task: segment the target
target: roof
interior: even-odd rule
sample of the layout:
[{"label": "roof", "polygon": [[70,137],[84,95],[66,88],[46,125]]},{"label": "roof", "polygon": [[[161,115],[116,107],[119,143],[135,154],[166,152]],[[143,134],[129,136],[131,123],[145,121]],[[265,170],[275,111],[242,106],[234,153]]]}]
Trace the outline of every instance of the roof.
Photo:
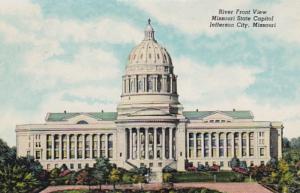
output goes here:
[{"label": "roof", "polygon": [[78,113],[80,112],[74,113],[70,113],[66,112],[68,113],[48,113],[48,116],[46,117],[46,121],[63,121],[79,115],[84,114],[92,117],[98,120],[111,121],[116,120],[117,116],[117,112],[96,112]]},{"label": "roof", "polygon": [[[117,119],[117,112],[86,112],[88,113],[73,112],[67,113],[69,112],[65,113],[48,113],[48,115],[46,119],[46,121],[63,121],[79,115],[84,114],[92,117],[98,120],[109,121],[113,121]],[[253,119],[253,115],[252,115],[251,111],[184,111],[183,114],[186,118],[193,120],[194,119],[202,119],[207,116],[214,114],[218,112],[222,113],[235,119]]]},{"label": "roof", "polygon": [[193,120],[194,119],[203,119],[203,118],[216,113],[219,112],[228,116],[232,117],[234,119],[253,119],[253,115],[251,111],[184,111],[183,114],[186,118]]}]

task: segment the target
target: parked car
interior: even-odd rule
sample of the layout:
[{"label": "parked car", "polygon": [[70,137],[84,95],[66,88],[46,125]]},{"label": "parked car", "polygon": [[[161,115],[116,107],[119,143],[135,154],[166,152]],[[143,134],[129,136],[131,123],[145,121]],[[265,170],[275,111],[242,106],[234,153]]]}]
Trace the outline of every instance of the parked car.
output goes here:
[{"label": "parked car", "polygon": [[197,168],[197,171],[201,171],[204,172],[209,170],[209,166],[207,167],[201,164],[199,164]]},{"label": "parked car", "polygon": [[233,167],[232,170],[239,173],[243,174],[248,175],[248,171],[249,172],[247,168],[239,167]]},{"label": "parked car", "polygon": [[210,171],[220,171],[220,166],[216,164],[213,164],[210,168],[209,167]]},{"label": "parked car", "polygon": [[191,167],[187,167],[187,171],[194,171],[192,172],[197,171],[197,168],[193,166],[189,166]]}]

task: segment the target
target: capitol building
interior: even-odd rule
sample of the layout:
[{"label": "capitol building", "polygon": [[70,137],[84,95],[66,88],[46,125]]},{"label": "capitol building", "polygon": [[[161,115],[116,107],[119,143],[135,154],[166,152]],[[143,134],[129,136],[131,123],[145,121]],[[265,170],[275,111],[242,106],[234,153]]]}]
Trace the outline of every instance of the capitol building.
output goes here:
[{"label": "capitol building", "polygon": [[282,158],[282,142],[283,126],[281,122],[263,121],[255,121],[251,111],[232,110],[228,111],[184,111],[178,97],[177,88],[177,78],[171,57],[167,50],[159,44],[155,38],[154,31],[149,20],[144,33],[144,38],[141,43],[134,48],[129,55],[124,75],[122,77],[122,88],[120,101],[117,106],[117,112],[71,112],[47,113],[44,123],[36,124],[25,124],[16,126],[16,143],[18,156],[32,156],[42,164],[45,169],[49,170],[59,167],[64,164],[72,170],[78,170],[87,166],[92,167],[95,162],[95,158],[102,157],[109,158],[110,162],[127,169],[140,166],[151,167],[153,171],[161,171],[166,166],[171,167],[179,171],[184,171],[187,162],[196,167],[200,164],[215,164],[220,165],[222,169],[230,169],[229,162],[234,156],[246,162],[248,166],[265,164],[272,158]]}]

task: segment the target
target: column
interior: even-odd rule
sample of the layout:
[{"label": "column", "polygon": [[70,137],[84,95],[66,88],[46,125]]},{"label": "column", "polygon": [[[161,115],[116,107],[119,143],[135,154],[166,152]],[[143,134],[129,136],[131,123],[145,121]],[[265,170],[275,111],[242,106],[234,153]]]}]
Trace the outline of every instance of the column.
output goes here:
[{"label": "column", "polygon": [[78,150],[78,145],[77,147],[78,143],[77,134],[73,135],[75,136],[75,150],[74,154],[75,156],[75,160],[79,159],[78,158],[77,152]]},{"label": "column", "polygon": [[147,84],[148,83],[147,79],[147,75],[145,75],[144,80],[144,84],[145,82],[144,86],[144,90],[146,93],[148,89],[146,88],[148,87]]},{"label": "column", "polygon": [[236,156],[235,155],[235,150],[234,152],[235,146],[234,148],[235,140],[235,132],[231,133],[232,135],[231,146],[232,144],[231,149],[232,147],[232,157]]},{"label": "column", "polygon": [[53,161],[54,159],[54,152],[55,148],[54,145],[55,135],[54,134],[50,135],[52,136],[52,142],[51,140],[52,144],[52,150],[51,148],[52,153],[52,157],[51,155]]},{"label": "column", "polygon": [[149,158],[149,133],[148,132],[149,128],[145,128],[145,159],[148,160]]},{"label": "column", "polygon": [[133,145],[132,141],[133,137],[132,132],[132,128],[129,128],[129,159],[133,159],[133,155],[132,157],[133,152],[132,149],[133,149]]},{"label": "column", "polygon": [[250,153],[249,154],[250,149],[249,144],[250,139],[249,138],[249,134],[247,131],[246,136],[246,157],[249,157]]},{"label": "column", "polygon": [[90,134],[90,159],[93,159],[93,143],[94,135],[92,134]]},{"label": "column", "polygon": [[70,138],[69,134],[66,134],[67,140],[67,158],[69,161],[70,157]]},{"label": "column", "polygon": [[173,142],[172,144],[173,140],[173,128],[169,128],[169,159],[173,159]]},{"label": "column", "polygon": [[202,133],[201,136],[201,147],[202,145],[201,150],[202,158],[204,158],[204,149],[205,151],[204,144],[204,134],[206,133]]},{"label": "column", "polygon": [[211,155],[212,149],[212,139],[211,141],[212,136],[211,138],[212,133],[208,133],[209,139],[208,147],[209,145],[208,150],[209,148],[209,157],[212,157],[212,153]]},{"label": "column", "polygon": [[242,134],[243,133],[239,132],[239,137],[238,135],[239,143],[239,154],[241,158],[242,156]]},{"label": "column", "polygon": [[[216,157],[219,157],[219,153],[220,147],[219,143],[220,135],[219,137],[220,133],[217,132],[216,135]],[[223,147],[224,149],[224,146]]]},{"label": "column", "polygon": [[85,134],[83,134],[83,138],[82,147],[83,151],[82,152],[82,158],[85,159],[85,148],[86,150],[85,143],[85,136],[86,138]]},{"label": "column", "polygon": [[278,135],[278,159],[282,158],[282,128],[278,128],[280,129],[277,129]]},{"label": "column", "polygon": [[223,133],[225,134],[224,141],[224,157],[227,157],[227,133]]},{"label": "column", "polygon": [[98,141],[97,142],[98,146],[97,144],[97,152],[98,156],[96,157],[100,158],[100,142],[101,136],[99,133],[97,136]]},{"label": "column", "polygon": [[170,93],[173,93],[173,77],[171,73],[170,78]]},{"label": "column", "polygon": [[126,80],[123,78],[125,77],[122,78],[123,82],[122,89],[123,87],[123,93],[125,93],[125,88]]},{"label": "column", "polygon": [[190,143],[189,138],[189,134],[191,133],[187,132],[187,148],[186,146],[187,151],[186,149],[187,158],[191,158],[190,157],[189,151],[190,147],[189,141]]},{"label": "column", "polygon": [[194,144],[194,159],[197,159],[197,148],[196,137],[197,133],[193,133],[193,137],[194,139],[193,144],[194,142],[193,146]]},{"label": "column", "polygon": [[59,138],[59,158],[61,161],[62,157],[62,147],[63,149],[62,144],[62,136],[60,133]]},{"label": "column", "polygon": [[108,158],[108,140],[109,134],[106,134],[105,141],[105,148],[106,146],[105,151],[105,157]]},{"label": "column", "polygon": [[162,159],[166,159],[165,156],[165,128],[162,128]]},{"label": "column", "polygon": [[153,128],[154,132],[153,130],[154,136],[154,159],[157,159],[157,128]]},{"label": "column", "polygon": [[137,128],[137,159],[140,159],[140,128]]}]

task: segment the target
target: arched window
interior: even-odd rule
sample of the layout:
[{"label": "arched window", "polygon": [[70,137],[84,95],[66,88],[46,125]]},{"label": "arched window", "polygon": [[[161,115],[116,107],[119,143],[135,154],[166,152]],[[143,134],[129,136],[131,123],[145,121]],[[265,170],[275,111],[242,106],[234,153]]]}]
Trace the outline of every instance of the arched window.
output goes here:
[{"label": "arched window", "polygon": [[78,124],[88,124],[88,122],[84,120],[81,120],[76,123]]}]

